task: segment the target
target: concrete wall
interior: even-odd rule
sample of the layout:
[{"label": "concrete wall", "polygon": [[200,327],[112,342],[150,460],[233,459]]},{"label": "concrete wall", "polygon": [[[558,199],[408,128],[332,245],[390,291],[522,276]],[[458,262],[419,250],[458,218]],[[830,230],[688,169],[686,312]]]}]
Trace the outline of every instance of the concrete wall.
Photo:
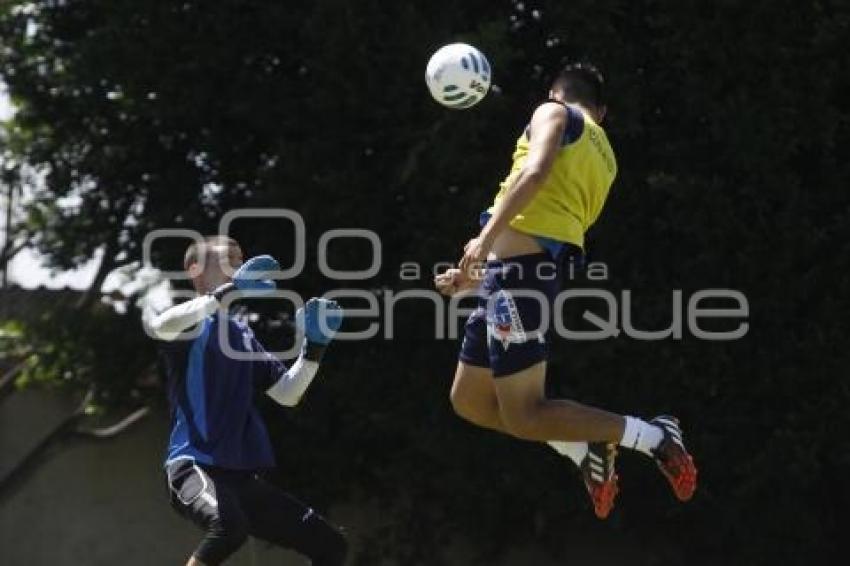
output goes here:
[{"label": "concrete wall", "polygon": [[[153,414],[114,440],[71,439],[64,445],[54,446],[29,473],[17,482],[11,495],[7,494],[0,502],[0,563],[4,566],[45,565],[92,566],[119,564],[130,566],[182,564],[199,538],[199,531],[172,511],[168,504],[160,465],[166,433],[167,416],[163,414]],[[254,564],[304,564],[308,563],[283,551],[267,549],[262,544],[252,543],[227,564],[246,566]]]},{"label": "concrete wall", "polygon": [[[167,434],[168,417],[160,411],[153,413],[118,437],[108,440],[73,438],[50,449],[0,500],[0,566],[44,565],[93,566],[119,564],[123,566],[182,565],[199,539],[199,531],[172,511],[168,504],[160,463]],[[577,547],[572,550],[573,564],[592,563],[599,566],[627,563],[621,539],[616,550],[601,541],[591,541],[573,535],[566,544]],[[278,565],[300,566],[308,563],[289,552],[268,547],[265,543],[252,541],[228,563],[233,566]],[[337,523],[345,526],[355,546],[360,534],[368,533],[372,525],[380,524],[380,510],[341,505],[329,515]],[[553,566],[557,564],[534,549],[516,549],[493,566]],[[463,541],[458,539],[454,554],[457,566],[468,566]],[[38,411],[33,409],[28,419],[41,419]],[[15,426],[27,427],[23,419]]]}]

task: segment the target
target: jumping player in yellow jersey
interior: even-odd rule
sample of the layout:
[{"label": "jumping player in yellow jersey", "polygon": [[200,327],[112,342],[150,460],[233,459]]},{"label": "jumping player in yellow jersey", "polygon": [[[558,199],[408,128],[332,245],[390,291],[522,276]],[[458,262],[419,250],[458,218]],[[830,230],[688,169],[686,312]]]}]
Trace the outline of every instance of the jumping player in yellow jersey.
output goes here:
[{"label": "jumping player in yellow jersey", "polygon": [[[544,388],[549,342],[549,320],[554,300],[561,287],[561,271],[567,257],[582,255],[585,231],[597,220],[617,172],[616,159],[601,124],[605,114],[602,74],[590,64],[572,64],[563,69],[550,88],[549,99],[536,109],[529,124],[517,142],[512,168],[490,208],[482,214],[480,234],[467,243],[458,269],[452,269],[434,279],[438,290],[447,295],[479,286],[478,307],[468,320],[451,393],[452,406],[459,415],[475,424],[527,440],[546,442],[579,465],[598,517],[605,518],[609,514],[618,491],[614,462],[617,445],[638,451],[654,459],[681,501],[688,501],[695,491],[697,470],[685,447],[677,418],[659,415],[648,422],[635,417],[623,416],[567,400],[546,399]],[[476,274],[475,266],[485,262],[483,279]]]}]

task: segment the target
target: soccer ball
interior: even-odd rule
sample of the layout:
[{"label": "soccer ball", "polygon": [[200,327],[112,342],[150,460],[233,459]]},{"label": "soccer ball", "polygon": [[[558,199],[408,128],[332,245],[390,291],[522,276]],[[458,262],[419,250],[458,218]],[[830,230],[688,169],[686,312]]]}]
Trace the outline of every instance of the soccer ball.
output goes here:
[{"label": "soccer ball", "polygon": [[462,43],[454,43],[442,47],[433,54],[426,67],[426,82],[433,98],[442,105],[454,109],[465,109],[477,104],[488,92],[491,80],[491,68],[485,56],[475,47]]}]

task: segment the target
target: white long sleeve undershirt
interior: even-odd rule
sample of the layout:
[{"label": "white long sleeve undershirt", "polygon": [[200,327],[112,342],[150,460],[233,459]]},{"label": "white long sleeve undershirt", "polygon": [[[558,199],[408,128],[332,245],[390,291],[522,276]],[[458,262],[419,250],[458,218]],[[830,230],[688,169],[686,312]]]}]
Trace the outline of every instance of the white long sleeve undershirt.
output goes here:
[{"label": "white long sleeve undershirt", "polygon": [[172,341],[179,337],[183,332],[193,327],[215,312],[219,305],[218,299],[211,295],[203,295],[172,307],[157,315],[144,317],[144,323],[150,334],[161,340]]},{"label": "white long sleeve undershirt", "polygon": [[290,368],[270,388],[266,390],[266,394],[279,404],[285,406],[293,406],[297,405],[311,383],[318,371],[319,363],[315,361],[306,360],[303,351]]}]

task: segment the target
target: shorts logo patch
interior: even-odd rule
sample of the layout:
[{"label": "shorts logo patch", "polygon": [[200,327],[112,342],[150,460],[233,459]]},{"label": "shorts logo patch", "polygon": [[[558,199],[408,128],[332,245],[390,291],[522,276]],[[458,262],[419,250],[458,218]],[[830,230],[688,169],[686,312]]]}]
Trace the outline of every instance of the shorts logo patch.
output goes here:
[{"label": "shorts logo patch", "polygon": [[253,337],[248,333],[247,332],[242,334],[243,341],[243,345],[245,349],[246,352],[251,352],[253,351],[253,347],[251,339]]},{"label": "shorts logo patch", "polygon": [[511,343],[521,343],[526,341],[527,337],[515,302],[512,296],[506,290],[500,290],[489,299],[487,323],[488,333],[488,340],[496,340],[500,342],[506,351]]}]

